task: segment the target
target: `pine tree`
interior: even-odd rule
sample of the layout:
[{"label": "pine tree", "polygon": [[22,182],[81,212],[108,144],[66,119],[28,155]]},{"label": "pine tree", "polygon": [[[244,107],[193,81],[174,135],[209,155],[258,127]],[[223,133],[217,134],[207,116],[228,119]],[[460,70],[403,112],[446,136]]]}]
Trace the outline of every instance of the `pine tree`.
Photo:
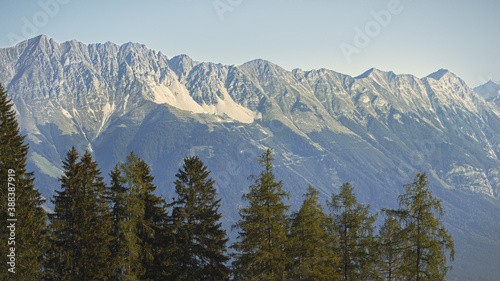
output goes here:
[{"label": "pine tree", "polygon": [[299,211],[292,214],[291,219],[290,243],[292,262],[290,270],[290,276],[291,280],[340,280],[340,276],[337,272],[338,265],[340,259],[335,248],[335,237],[328,229],[328,218],[319,202],[318,191],[309,185],[305,198]]},{"label": "pine tree", "polygon": [[386,217],[384,223],[381,227],[377,237],[378,253],[378,259],[379,271],[382,278],[389,281],[398,280],[404,280],[403,272],[401,267],[402,255],[405,243],[403,234],[400,223],[393,217]]},{"label": "pine tree", "polygon": [[150,166],[132,152],[131,152],[125,163],[119,165],[112,171],[111,176],[112,181],[110,195],[114,218],[113,245],[113,258],[116,262],[115,274],[117,279],[132,280],[157,280],[162,274],[162,264],[166,263],[162,251],[166,246],[164,237],[168,235],[168,231],[165,227],[166,213],[164,199],[152,193],[157,189],[153,182],[154,178],[151,174]]},{"label": "pine tree", "polygon": [[264,169],[259,175],[253,175],[249,178],[254,180],[254,184],[250,186],[250,191],[242,197],[249,202],[249,206],[240,209],[239,213],[241,218],[233,228],[239,229],[238,236],[238,241],[231,246],[238,252],[234,256],[235,259],[233,263],[234,271],[236,277],[242,280],[284,280],[286,277],[286,267],[288,263],[287,257],[283,254],[287,246],[287,240],[288,224],[286,214],[289,207],[282,202],[284,198],[289,198],[289,194],[282,189],[282,181],[276,182],[273,172],[272,158],[270,149],[260,156],[259,163]]},{"label": "pine tree", "polygon": [[13,102],[8,98],[5,90],[0,83],[0,215],[0,219],[3,223],[0,239],[0,260],[2,267],[0,274],[0,280],[36,280],[41,278],[42,255],[45,249],[47,232],[46,221],[46,215],[41,205],[45,202],[38,190],[34,186],[34,173],[26,171],[26,164],[29,146],[24,143],[25,136],[21,135],[13,107]]},{"label": "pine tree", "polygon": [[61,183],[61,191],[57,191],[52,201],[54,205],[54,213],[49,215],[50,220],[51,234],[50,238],[51,246],[48,257],[48,264],[46,265],[47,279],[56,280],[106,280],[109,276],[110,270],[109,252],[111,239],[110,235],[112,224],[110,211],[105,194],[105,186],[96,162],[92,160],[91,154],[87,151],[78,163],[79,156],[74,147],[67,153],[66,161],[63,162],[64,174],[60,179]]},{"label": "pine tree", "polygon": [[449,252],[450,260],[454,260],[454,243],[444,226],[441,219],[445,213],[441,205],[441,200],[434,197],[427,187],[428,183],[426,173],[422,174],[417,174],[413,183],[405,185],[406,190],[405,194],[399,196],[399,210],[386,210],[387,214],[397,217],[402,225],[405,242],[405,247],[403,251],[402,263],[402,268],[405,274],[405,280],[444,280],[447,272],[452,266],[446,266],[447,261],[446,252]]},{"label": "pine tree", "polygon": [[332,224],[334,233],[338,236],[339,240],[338,246],[340,250],[341,259],[342,258],[339,269],[343,280],[370,280],[376,278],[378,274],[375,265],[375,244],[373,232],[374,231],[373,224],[377,217],[369,214],[369,206],[365,206],[357,202],[356,196],[350,183],[347,182],[342,185],[339,195],[332,194],[332,200],[329,204],[332,211]]},{"label": "pine tree", "polygon": [[174,230],[174,243],[173,256],[174,262],[171,268],[173,280],[229,280],[229,270],[225,264],[229,259],[226,253],[226,244],[227,240],[226,233],[222,228],[220,221],[222,217],[218,210],[220,206],[220,199],[217,199],[217,193],[214,187],[214,181],[209,177],[210,173],[197,156],[185,158],[183,168],[176,174],[175,189],[177,197],[169,206],[173,208],[172,215],[168,218]]},{"label": "pine tree", "polygon": [[126,242],[125,234],[123,230],[123,224],[126,220],[126,210],[127,206],[126,203],[127,189],[125,186],[125,180],[122,175],[119,165],[116,165],[109,175],[111,179],[111,182],[107,192],[107,198],[111,207],[111,212],[113,224],[111,230],[110,256],[111,270],[110,275],[113,280],[125,280],[123,268],[126,263],[126,247],[125,240]]}]

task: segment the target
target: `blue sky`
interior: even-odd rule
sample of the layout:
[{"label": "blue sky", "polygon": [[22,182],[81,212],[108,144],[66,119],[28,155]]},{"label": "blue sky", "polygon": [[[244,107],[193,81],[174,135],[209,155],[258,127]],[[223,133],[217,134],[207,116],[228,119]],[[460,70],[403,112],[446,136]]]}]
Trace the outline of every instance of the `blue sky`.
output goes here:
[{"label": "blue sky", "polygon": [[324,68],[355,76],[372,67],[401,74],[405,73],[423,77],[441,68],[446,68],[463,78],[472,88],[489,80],[500,80],[500,1],[494,0],[477,1],[455,0],[380,0],[338,1],[316,0],[181,0],[107,1],[47,0],[29,1],[3,0],[0,22],[0,47],[11,46],[21,40],[45,34],[59,42],[75,39],[87,43],[103,43],[109,41],[119,44],[130,42],[139,42],[170,57],[180,54],[186,54],[196,60],[238,65],[256,58],[266,59],[288,70],[299,68],[306,70]]}]

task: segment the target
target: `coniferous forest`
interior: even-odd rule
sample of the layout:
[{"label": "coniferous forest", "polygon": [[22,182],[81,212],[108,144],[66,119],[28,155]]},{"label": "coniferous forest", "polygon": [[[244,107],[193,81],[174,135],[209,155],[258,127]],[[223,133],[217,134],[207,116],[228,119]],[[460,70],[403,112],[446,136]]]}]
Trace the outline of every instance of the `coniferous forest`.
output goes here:
[{"label": "coniferous forest", "polygon": [[[60,184],[51,200],[55,209],[49,213],[41,207],[46,202],[34,184],[34,174],[26,170],[26,161],[29,148],[20,132],[12,102],[0,84],[0,216],[4,224],[0,244],[2,269],[0,273],[0,280],[444,280],[454,258],[454,242],[442,222],[444,211],[440,200],[430,192],[426,173],[416,175],[413,182],[405,185],[406,192],[398,197],[399,209],[383,209],[380,214],[372,214],[369,205],[358,203],[354,187],[348,181],[323,205],[319,200],[319,191],[312,186],[306,187],[301,208],[292,211],[286,203],[289,195],[282,181],[274,177],[272,150],[264,151],[255,165],[262,166],[259,174],[249,175],[252,182],[243,197],[245,204],[239,211],[240,219],[231,229],[237,232],[237,240],[229,242],[227,234],[221,224],[220,201],[208,168],[198,157],[186,157],[172,185],[176,195],[170,202],[155,194],[154,177],[148,164],[132,152],[107,175],[103,174],[90,152],[79,155],[74,147],[68,151],[62,166],[64,173],[59,179]],[[383,224],[378,229],[375,225],[379,215],[383,217]]]}]

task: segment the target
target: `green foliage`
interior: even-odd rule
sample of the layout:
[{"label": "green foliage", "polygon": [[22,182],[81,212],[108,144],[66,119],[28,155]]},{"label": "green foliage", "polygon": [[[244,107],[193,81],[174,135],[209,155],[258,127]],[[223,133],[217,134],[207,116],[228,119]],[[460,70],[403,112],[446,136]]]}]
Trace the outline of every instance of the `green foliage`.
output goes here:
[{"label": "green foliage", "polygon": [[54,212],[49,214],[51,231],[50,239],[51,245],[46,265],[47,279],[56,280],[106,280],[109,276],[109,248],[111,240],[110,234],[112,225],[111,213],[104,194],[105,186],[96,162],[93,161],[89,152],[85,153],[80,162],[76,162],[79,157],[74,147],[67,154],[66,160],[63,164],[64,174],[60,179],[61,185],[61,191],[56,191],[56,195],[52,201],[54,205]]},{"label": "green foliage", "polygon": [[[0,275],[0,280],[36,280],[41,278],[40,267],[41,269],[42,256],[46,247],[46,240],[47,230],[45,213],[41,206],[45,202],[40,193],[34,186],[34,173],[26,171],[26,163],[29,147],[24,143],[25,137],[20,134],[19,127],[16,120],[12,101],[8,98],[5,90],[0,83],[0,219],[3,223],[0,239],[0,249],[2,269]],[[15,253],[15,268],[6,263],[12,261],[9,256]],[[8,272],[9,267],[16,273]],[[13,225],[15,228],[6,228]],[[11,252],[12,247],[16,250]],[[10,235],[15,232],[15,236]]]},{"label": "green foliage", "polygon": [[172,214],[169,218],[174,234],[173,254],[172,258],[174,262],[168,270],[172,275],[169,279],[176,280],[229,280],[230,271],[225,264],[229,259],[226,253],[226,231],[222,229],[220,221],[222,216],[219,212],[220,202],[212,178],[209,178],[210,173],[197,156],[185,158],[183,168],[176,174],[175,189],[177,197],[169,206],[173,208]]},{"label": "green foliage", "polygon": [[402,268],[402,258],[403,250],[405,245],[404,240],[404,236],[398,220],[392,217],[386,217],[384,222],[379,231],[379,235],[377,236],[378,254],[378,261],[379,271],[382,278],[389,281],[396,280],[404,280],[404,276]]},{"label": "green foliage", "polygon": [[340,265],[339,270],[344,280],[370,280],[379,276],[375,266],[375,243],[373,234],[374,230],[373,224],[377,217],[369,214],[369,206],[365,206],[357,202],[356,196],[350,183],[347,182],[342,185],[339,195],[332,194],[332,199],[329,205],[332,211],[332,225],[333,231],[339,239],[338,245],[342,259]]},{"label": "green foliage", "polygon": [[250,178],[254,180],[254,184],[250,186],[250,190],[248,194],[243,195],[243,199],[249,202],[249,206],[240,209],[240,213],[241,218],[234,227],[240,230],[238,233],[238,241],[231,246],[238,252],[234,255],[235,259],[233,263],[234,273],[236,277],[242,280],[280,280],[285,279],[286,269],[288,262],[287,256],[283,254],[287,246],[287,239],[288,225],[286,213],[289,207],[282,201],[290,195],[282,189],[282,181],[276,182],[274,178],[271,151],[269,148],[267,151],[260,156],[259,163],[264,169],[259,175],[252,175]]},{"label": "green foliage", "polygon": [[319,202],[318,191],[309,185],[305,198],[299,211],[292,214],[291,219],[291,226],[289,239],[291,260],[290,271],[290,280],[340,280],[340,276],[336,270],[340,261],[340,258],[335,248],[336,237],[328,230],[328,218]]},{"label": "green foliage", "polygon": [[125,180],[118,165],[116,165],[109,175],[111,179],[111,183],[107,190],[107,194],[109,202],[112,207],[112,212],[113,223],[111,233],[112,239],[110,245],[111,277],[117,280],[125,280],[122,275],[128,254],[127,251],[126,242],[127,235],[124,227],[124,223],[127,219],[127,201],[126,203],[127,195],[127,189],[125,186]]},{"label": "green foliage", "polygon": [[112,180],[108,193],[113,209],[112,213],[114,218],[113,231],[112,256],[115,278],[127,280],[145,280],[154,279],[161,275],[161,265],[166,262],[163,253],[166,245],[163,244],[165,236],[168,236],[168,231],[165,227],[166,212],[164,199],[153,194],[157,187],[153,183],[154,178],[151,174],[150,167],[141,159],[131,152],[125,163],[117,165],[110,174]]},{"label": "green foliage", "polygon": [[447,272],[450,268],[447,264],[446,252],[448,252],[451,262],[454,258],[454,242],[441,221],[444,211],[441,205],[441,200],[434,197],[427,187],[428,185],[427,176],[425,174],[417,174],[413,183],[405,185],[406,193],[398,197],[400,209],[396,210],[386,210],[387,214],[397,217],[402,226],[405,244],[402,256],[402,269],[406,280],[444,280]]}]

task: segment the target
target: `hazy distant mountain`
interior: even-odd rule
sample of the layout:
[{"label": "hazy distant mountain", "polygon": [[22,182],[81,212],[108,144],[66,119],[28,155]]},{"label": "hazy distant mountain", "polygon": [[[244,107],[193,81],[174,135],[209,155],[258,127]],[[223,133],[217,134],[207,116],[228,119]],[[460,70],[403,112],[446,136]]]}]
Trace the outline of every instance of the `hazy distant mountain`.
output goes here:
[{"label": "hazy distant mountain", "polygon": [[478,95],[482,96],[485,100],[494,104],[500,108],[500,82],[491,81],[491,80],[486,83],[477,87],[474,88],[474,90]]},{"label": "hazy distant mountain", "polygon": [[428,172],[433,192],[443,200],[446,211],[446,226],[451,230],[456,243],[457,257],[451,277],[460,280],[474,279],[491,280],[500,273],[496,263],[500,258],[500,198],[500,108],[480,97],[459,78],[448,70],[440,70],[424,78],[371,69],[356,78],[326,69],[307,71],[296,69],[290,72],[268,61],[256,60],[237,66],[194,61],[184,54],[169,59],[160,52],[147,49],[144,45],[129,43],[119,46],[112,43],[86,45],[76,41],[58,43],[44,36],[40,36],[0,50],[0,80],[15,102],[21,126],[30,144],[30,168],[36,172],[38,187],[47,198],[60,186],[56,179],[61,173],[61,162],[70,147],[75,145],[81,153],[86,149],[93,151],[100,166],[106,173],[132,150],[151,165],[156,184],[168,200],[173,194],[173,179],[183,157],[197,154],[209,168],[223,200],[222,206],[226,228],[238,219],[237,209],[241,204],[241,196],[249,185],[247,176],[260,171],[255,158],[267,147],[274,148],[278,175],[292,195],[291,204],[297,207],[308,184],[318,187],[325,199],[344,182],[349,180],[355,187],[360,201],[370,203],[374,212],[382,207],[394,207],[403,184],[411,182],[416,172]]}]

